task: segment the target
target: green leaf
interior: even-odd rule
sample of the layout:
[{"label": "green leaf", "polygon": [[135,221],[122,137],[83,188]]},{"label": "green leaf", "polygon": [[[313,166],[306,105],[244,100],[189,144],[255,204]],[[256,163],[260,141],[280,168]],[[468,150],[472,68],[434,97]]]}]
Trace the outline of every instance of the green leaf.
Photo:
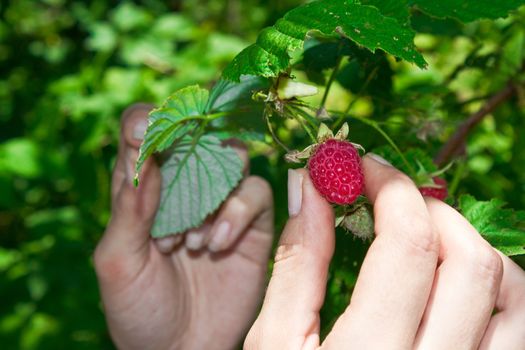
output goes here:
[{"label": "green leaf", "polygon": [[221,79],[211,88],[209,99],[207,103],[206,110],[212,112],[232,111],[239,108],[251,108],[255,103],[252,98],[253,94],[258,91],[269,89],[269,80],[264,78],[255,76],[242,76],[239,82],[233,82],[225,79]]},{"label": "green leaf", "polygon": [[224,79],[220,79],[210,91],[210,95],[206,109],[208,113],[228,112],[228,118],[224,118],[215,120],[209,125],[215,129],[219,130],[217,136],[222,139],[228,135],[228,138],[235,138],[245,141],[252,141],[257,133],[256,140],[264,139],[264,134],[266,130],[266,125],[262,117],[264,106],[263,102],[254,101],[252,97],[255,92],[260,91],[267,91],[270,86],[269,80],[263,77],[251,76],[242,76],[239,82],[234,82]]},{"label": "green leaf", "polygon": [[150,112],[148,120],[148,125],[143,142],[140,148],[140,153],[136,165],[136,173],[138,174],[145,160],[155,152],[160,152],[165,150],[172,145],[175,141],[194,129],[196,125],[196,120],[205,119],[205,114],[208,97],[208,91],[196,85],[194,85],[179,90],[169,97],[161,107]]},{"label": "green leaf", "polygon": [[510,11],[515,9],[524,4],[522,0],[443,0],[439,1],[433,0],[410,0],[410,4],[415,6],[430,15],[440,18],[450,17],[455,18],[463,22],[469,22],[484,18],[493,19],[507,16]]},{"label": "green leaf", "polygon": [[463,26],[463,24],[457,20],[452,18],[438,18],[430,16],[423,12],[419,11],[414,11],[411,16],[410,21],[412,27],[416,32],[421,33],[427,33],[436,35],[449,36],[456,36],[461,35]]},{"label": "green leaf", "polygon": [[409,25],[409,8],[407,0],[361,0],[361,3],[365,5],[370,5],[376,7],[384,16],[388,17],[392,17],[396,19],[401,25]]},{"label": "green leaf", "polygon": [[478,201],[473,197],[469,195],[463,195],[459,200],[459,208],[462,213],[467,219],[492,246],[509,256],[525,254],[525,211],[515,211],[511,209],[504,208],[505,203],[498,199],[493,199],[489,201]]},{"label": "green leaf", "polygon": [[163,237],[168,235],[181,233],[190,228],[199,226],[209,214],[216,210],[238,183],[242,177],[243,164],[241,160],[233,149],[229,147],[223,147],[217,138],[205,135],[194,141],[189,137],[185,137],[175,145],[169,158],[163,165],[161,169],[163,182],[161,199],[155,222],[151,233],[153,237]]},{"label": "green leaf", "polygon": [[223,75],[226,79],[238,81],[241,75],[254,75],[268,77],[276,77],[290,66],[290,53],[303,47],[305,37],[312,32],[318,33],[322,35],[333,36],[337,34],[350,39],[374,52],[378,48],[422,67],[427,64],[413,44],[414,32],[410,29],[404,27],[394,18],[384,16],[376,7],[363,5],[350,0],[321,0],[312,2],[296,8],[290,11],[272,27],[265,28],[259,35],[256,43],[243,50],[224,70]]}]

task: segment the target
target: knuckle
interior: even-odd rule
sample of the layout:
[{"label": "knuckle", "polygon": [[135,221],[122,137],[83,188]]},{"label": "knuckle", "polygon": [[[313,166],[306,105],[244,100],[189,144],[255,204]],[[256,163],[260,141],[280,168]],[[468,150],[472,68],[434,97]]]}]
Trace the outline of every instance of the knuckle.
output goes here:
[{"label": "knuckle", "polygon": [[302,246],[298,244],[281,244],[276,248],[275,259],[274,269],[275,271],[275,266],[279,266],[286,262],[291,261],[289,260],[294,260],[298,257],[300,257],[303,250]]},{"label": "knuckle", "polygon": [[149,111],[153,108],[153,106],[145,103],[134,103],[123,111],[121,115],[121,126],[124,127],[130,123],[133,118],[138,114],[140,114],[140,116],[146,116]]},{"label": "knuckle", "polygon": [[111,281],[117,278],[121,278],[128,273],[128,266],[125,259],[117,254],[113,253],[112,249],[105,243],[106,233],[95,249],[93,256],[93,263],[95,271],[99,279],[105,281]]},{"label": "knuckle", "polygon": [[273,192],[271,187],[268,181],[263,178],[259,176],[251,176],[246,179],[246,180],[250,186],[252,186],[257,189],[257,194],[261,196],[266,200],[268,201],[272,201],[273,199]]},{"label": "knuckle", "polygon": [[481,278],[494,284],[498,284],[502,277],[503,271],[503,263],[501,257],[496,252],[496,251],[489,246],[483,246],[469,250],[467,255],[468,263],[475,273]]},{"label": "knuckle", "polygon": [[429,219],[430,218],[414,215],[410,217],[404,216],[398,220],[396,233],[398,244],[411,255],[418,255],[433,258],[437,258],[439,251],[439,237]]},{"label": "knuckle", "polygon": [[245,217],[249,212],[249,207],[247,203],[242,199],[238,197],[232,197],[229,202],[227,207],[227,211],[233,213],[238,217]]}]

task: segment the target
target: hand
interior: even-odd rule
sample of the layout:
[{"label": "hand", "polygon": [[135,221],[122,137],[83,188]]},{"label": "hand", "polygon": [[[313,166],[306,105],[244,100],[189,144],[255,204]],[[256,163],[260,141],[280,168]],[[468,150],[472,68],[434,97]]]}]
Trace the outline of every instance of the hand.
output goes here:
[{"label": "hand", "polygon": [[262,309],[245,342],[245,349],[387,349],[523,349],[525,342],[525,272],[509,259],[493,249],[458,212],[444,203],[430,198],[423,198],[411,180],[375,155],[368,155],[363,160],[366,194],[374,206],[376,237],[365,258],[349,305],[320,346],[319,332],[320,324],[319,311],[323,303],[329,263],[334,250],[334,217],[331,207],[314,189],[306,171],[289,171],[289,204],[290,218],[282,235],[276,255],[273,273]]},{"label": "hand", "polygon": [[[121,349],[231,349],[240,343],[253,321],[263,293],[273,229],[273,202],[270,187],[264,180],[256,177],[246,177],[213,217],[207,220],[203,226],[183,235],[172,236],[159,240],[150,239],[150,232],[159,202],[161,181],[159,168],[151,158],[144,165],[139,188],[132,185],[134,165],[145,129],[148,106],[138,105],[124,112],[118,158],[112,181],[112,216],[105,232],[95,251],[94,260],[109,329],[114,342]],[[245,150],[238,150],[246,165],[247,155]]]}]

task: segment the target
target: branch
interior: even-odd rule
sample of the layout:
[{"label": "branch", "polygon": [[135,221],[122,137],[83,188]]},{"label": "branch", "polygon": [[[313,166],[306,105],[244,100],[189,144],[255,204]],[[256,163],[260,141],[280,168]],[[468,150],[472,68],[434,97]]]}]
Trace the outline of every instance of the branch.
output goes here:
[{"label": "branch", "polygon": [[478,124],[489,114],[495,110],[498,106],[510,98],[516,93],[516,88],[510,81],[503,89],[491,97],[482,108],[481,108],[462,123],[457,130],[442,147],[437,156],[435,157],[434,162],[440,167],[450,161],[462,148],[470,131]]}]

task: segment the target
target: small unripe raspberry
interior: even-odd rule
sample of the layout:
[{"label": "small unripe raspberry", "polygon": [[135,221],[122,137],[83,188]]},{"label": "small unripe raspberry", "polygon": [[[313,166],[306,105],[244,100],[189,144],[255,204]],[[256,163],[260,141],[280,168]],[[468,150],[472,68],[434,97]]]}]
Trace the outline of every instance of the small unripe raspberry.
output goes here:
[{"label": "small unripe raspberry", "polygon": [[438,187],[420,187],[419,189],[422,195],[432,197],[442,201],[447,198],[448,194],[447,183],[444,179],[437,177],[433,177],[433,181]]},{"label": "small unripe raspberry", "polygon": [[364,185],[364,178],[361,166],[361,159],[357,150],[351,142],[330,139],[319,145],[308,161],[308,165],[309,173],[315,187],[325,199],[333,203],[343,205],[351,204],[362,194]]}]

